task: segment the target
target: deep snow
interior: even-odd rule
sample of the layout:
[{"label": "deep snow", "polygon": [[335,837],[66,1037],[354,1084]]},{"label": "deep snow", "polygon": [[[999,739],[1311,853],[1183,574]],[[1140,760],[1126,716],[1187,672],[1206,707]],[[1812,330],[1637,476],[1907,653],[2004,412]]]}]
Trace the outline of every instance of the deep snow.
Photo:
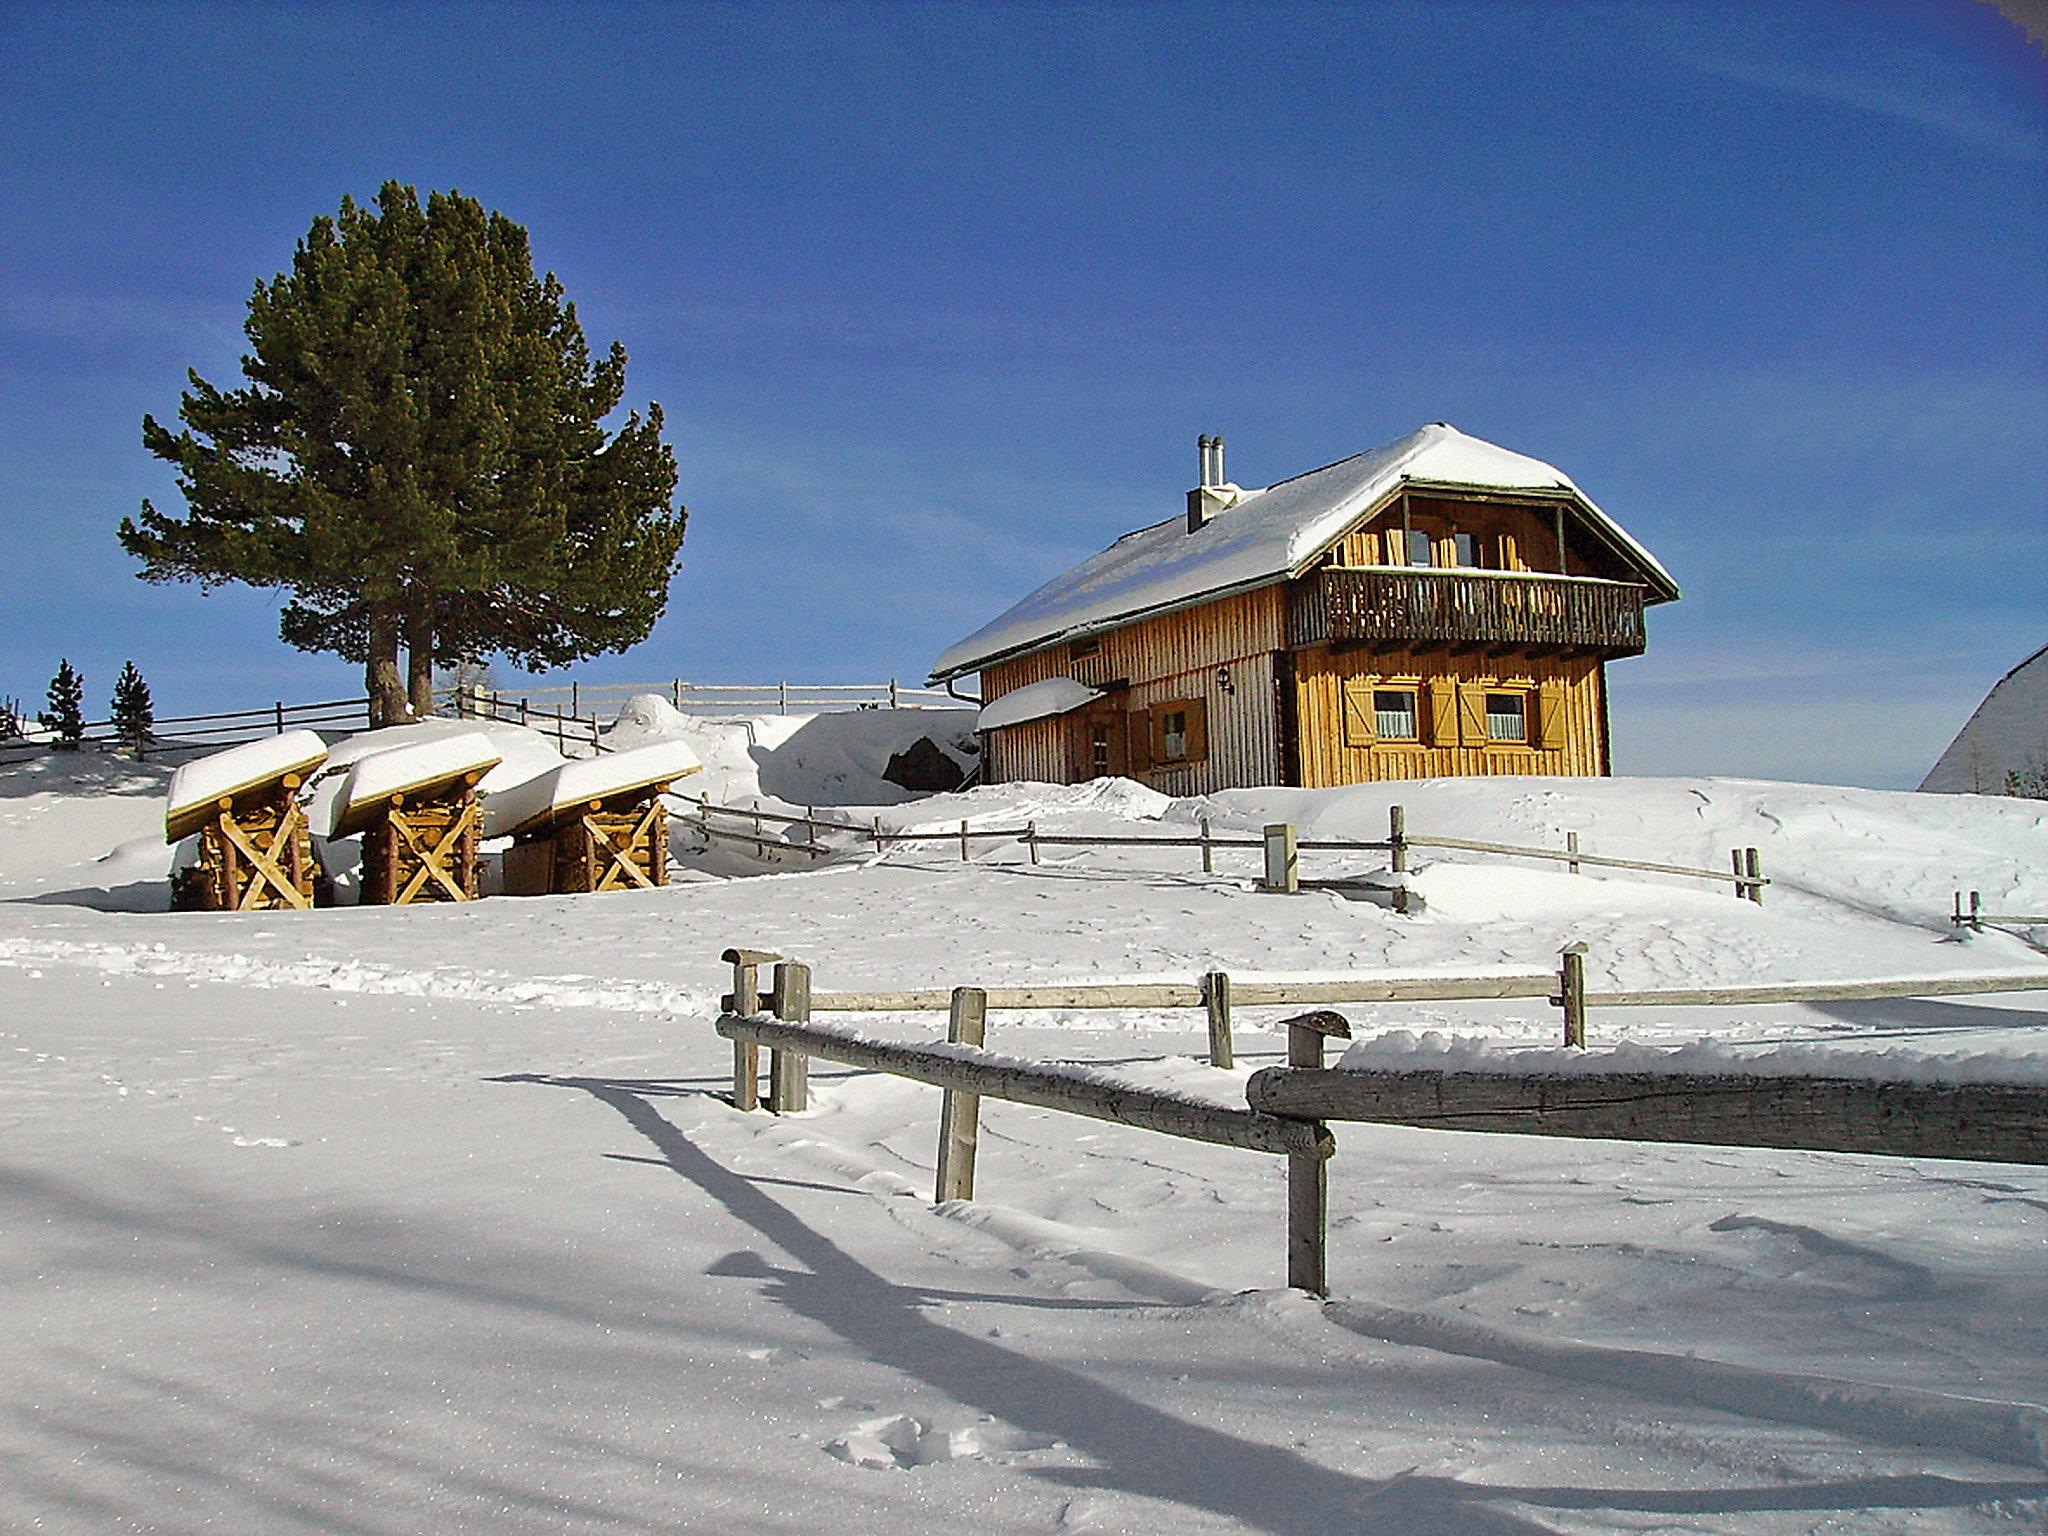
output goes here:
[{"label": "deep snow", "polygon": [[[1287,815],[1312,834],[1380,837],[1397,798],[1413,831],[1530,841],[1721,868],[1730,846],[1759,845],[1774,883],[1761,910],[1705,883],[1447,855],[1417,858],[1424,912],[1404,919],[1345,885],[1282,898],[1256,891],[1254,853],[1226,852],[1205,878],[1192,850],[1049,851],[1036,868],[1015,843],[901,845],[880,860],[850,834],[822,869],[720,847],[663,892],[251,916],[111,912],[163,877],[163,769],[79,757],[0,773],[0,1316],[0,1527],[71,1531],[922,1531],[1053,1532],[2034,1531],[2048,1521],[2048,1173],[2038,1169],[1340,1127],[1331,1181],[1333,1303],[1283,1292],[1278,1160],[988,1103],[976,1205],[931,1206],[937,1093],[818,1064],[811,1113],[783,1121],[728,1108],[730,1050],[711,1031],[727,944],[754,943],[812,961],[818,988],[1170,975],[1546,968],[1577,938],[1596,986],[2009,971],[2048,963],[2012,935],[1954,936],[1945,917],[1958,882],[2023,904],[2048,899],[2048,806],[1730,781],[1494,781],[1166,800],[1134,785],[1010,786],[842,814],[914,828],[1244,829]],[[2048,999],[2023,996],[1594,1015],[1596,1047],[1937,1060],[2039,1077]],[[1202,1067],[1200,1013],[994,1015],[991,1049],[1168,1081],[1226,1100],[1281,1051],[1275,1009],[1242,1018],[1236,1073]],[[1347,1008],[1366,1053],[1550,1048],[1557,1015],[1539,1001]],[[772,797],[761,760],[742,747],[706,769]],[[872,1020],[875,1032],[933,1039],[941,1016]],[[1307,854],[1310,876],[1364,872],[1374,858]]]}]

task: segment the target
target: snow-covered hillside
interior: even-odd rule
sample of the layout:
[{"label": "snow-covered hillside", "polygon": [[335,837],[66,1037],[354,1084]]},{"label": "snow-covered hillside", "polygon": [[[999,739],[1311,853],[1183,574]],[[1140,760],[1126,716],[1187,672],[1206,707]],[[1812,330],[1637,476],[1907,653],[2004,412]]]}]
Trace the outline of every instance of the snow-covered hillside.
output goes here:
[{"label": "snow-covered hillside", "polygon": [[[2005,911],[2048,903],[2048,805],[1718,780],[1491,780],[1167,800],[1135,785],[1005,786],[838,813],[890,829],[1173,831],[1294,820],[1308,837],[1380,837],[1397,798],[1413,832],[1543,843],[1714,868],[1754,844],[1773,883],[1761,909],[1701,881],[1418,852],[1419,914],[1404,918],[1345,883],[1284,898],[1256,890],[1254,853],[1227,851],[1204,877],[1194,850],[1047,849],[1036,867],[1014,841],[893,847],[838,834],[821,866],[677,838],[679,882],[662,892],[250,916],[126,911],[164,871],[162,771],[80,757],[0,773],[0,1308],[0,1526],[51,1530],[496,1531],[618,1530],[1373,1533],[2023,1531],[2048,1523],[2048,1172],[2035,1169],[1340,1127],[1331,1183],[1333,1303],[1281,1291],[1281,1169],[1270,1158],[986,1103],[977,1204],[931,1206],[937,1093],[819,1064],[805,1116],[739,1115],[724,1102],[731,1052],[710,1028],[732,943],[806,958],[820,986],[1540,967],[1583,940],[1597,985],[2007,972],[2048,964],[2015,935],[1949,931],[1958,884]],[[1739,1053],[1828,1050],[1924,1069],[2000,1057],[2031,1080],[2048,1057],[2048,994],[1594,1015],[1594,1046],[1714,1040]],[[1224,1101],[1281,1052],[1276,1011],[1242,1011],[1236,1072],[1202,1067],[1199,1013],[994,1015],[991,1047],[1197,1083]],[[1349,1008],[1370,1049],[1549,1043],[1557,1014],[1539,1001]],[[771,748],[722,726],[722,798],[819,805],[831,773],[871,772],[873,750],[841,743],[778,782]],[[1368,873],[1378,855],[1306,854],[1309,877]],[[876,1030],[931,1039],[942,1018],[876,1020]]]}]

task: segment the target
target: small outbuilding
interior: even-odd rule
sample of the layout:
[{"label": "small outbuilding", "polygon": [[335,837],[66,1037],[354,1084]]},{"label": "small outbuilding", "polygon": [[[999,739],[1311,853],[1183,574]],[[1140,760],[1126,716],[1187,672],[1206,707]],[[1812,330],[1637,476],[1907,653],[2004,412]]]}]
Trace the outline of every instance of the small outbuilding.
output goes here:
[{"label": "small outbuilding", "polygon": [[173,907],[180,910],[238,911],[312,908],[315,869],[309,827],[298,793],[310,775],[325,762],[328,750],[320,737],[309,730],[292,730],[181,765],[170,781],[166,813],[166,840],[174,844],[198,835],[197,861],[172,877]]},{"label": "small outbuilding", "polygon": [[624,889],[651,889],[668,883],[668,815],[661,798],[673,782],[703,767],[687,745],[672,740],[571,762],[488,797],[485,816],[486,835],[514,839],[504,858],[504,892],[509,895],[575,894]]},{"label": "small outbuilding", "polygon": [[478,849],[482,834],[482,811],[477,786],[502,759],[495,745],[481,732],[465,732],[366,755],[351,766],[336,804],[331,837],[362,834],[362,903],[401,904],[474,900],[480,895]]},{"label": "small outbuilding", "polygon": [[1200,485],[1186,493],[1186,513],[1132,532],[1032,593],[939,657],[934,684],[980,673],[984,783],[1031,779],[1065,783],[1122,774],[1178,796],[1253,785],[1331,786],[1373,780],[1492,774],[1606,774],[1611,763],[1606,663],[1644,651],[1646,608],[1678,598],[1680,589],[1654,556],[1555,467],[1435,423],[1383,447],[1262,488],[1244,489],[1226,479],[1221,438],[1201,438]]}]

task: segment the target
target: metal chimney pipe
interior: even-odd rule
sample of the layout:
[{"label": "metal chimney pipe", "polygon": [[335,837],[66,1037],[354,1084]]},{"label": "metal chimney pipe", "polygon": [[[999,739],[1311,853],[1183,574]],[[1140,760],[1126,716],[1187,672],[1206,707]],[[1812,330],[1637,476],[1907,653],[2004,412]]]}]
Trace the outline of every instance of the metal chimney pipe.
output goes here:
[{"label": "metal chimney pipe", "polygon": [[1219,434],[1211,439],[1214,465],[1214,479],[1209,483],[1220,486],[1226,483],[1224,460],[1224,440]]}]

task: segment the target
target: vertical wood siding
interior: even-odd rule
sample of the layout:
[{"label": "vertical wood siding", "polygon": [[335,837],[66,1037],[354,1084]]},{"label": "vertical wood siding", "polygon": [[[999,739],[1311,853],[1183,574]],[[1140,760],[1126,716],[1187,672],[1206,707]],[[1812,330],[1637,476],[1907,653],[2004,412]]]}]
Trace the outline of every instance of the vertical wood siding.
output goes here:
[{"label": "vertical wood siding", "polygon": [[[1323,787],[1380,780],[1511,774],[1597,775],[1603,772],[1601,662],[1596,658],[1454,656],[1445,652],[1376,647],[1369,651],[1320,647],[1296,653],[1296,687],[1304,787]],[[1517,745],[1438,745],[1430,741],[1431,679],[1535,693],[1548,681],[1563,710],[1563,745],[1557,751]],[[1425,744],[1346,745],[1344,685],[1347,681],[1368,689],[1376,683],[1405,688],[1416,686]]]},{"label": "vertical wood siding", "polygon": [[[1436,565],[1454,565],[1453,532],[1475,534],[1482,568],[1558,573],[1555,514],[1548,507],[1443,499],[1416,493],[1409,498],[1409,526],[1431,536]],[[1335,564],[1353,566],[1404,565],[1401,508],[1398,499],[1367,522],[1343,535],[1330,548]],[[1628,578],[1632,573],[1620,568],[1589,534],[1573,540],[1573,512],[1566,510],[1567,574]]]}]

